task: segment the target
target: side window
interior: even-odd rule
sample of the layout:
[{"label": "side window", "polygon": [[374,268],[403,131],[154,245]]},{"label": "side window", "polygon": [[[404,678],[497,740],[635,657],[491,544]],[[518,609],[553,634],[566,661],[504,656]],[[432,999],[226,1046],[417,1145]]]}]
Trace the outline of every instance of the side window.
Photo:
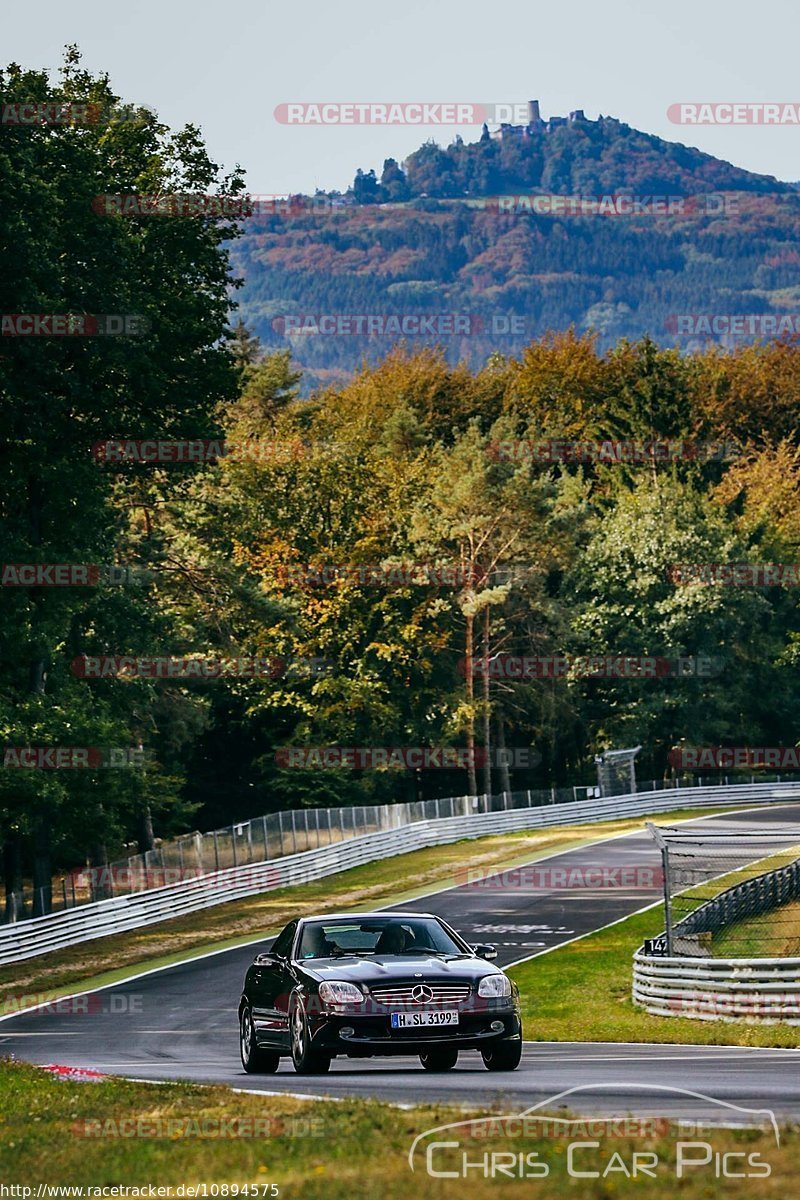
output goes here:
[{"label": "side window", "polygon": [[278,936],[272,946],[270,953],[284,958],[289,956],[297,927],[297,920],[288,924]]}]

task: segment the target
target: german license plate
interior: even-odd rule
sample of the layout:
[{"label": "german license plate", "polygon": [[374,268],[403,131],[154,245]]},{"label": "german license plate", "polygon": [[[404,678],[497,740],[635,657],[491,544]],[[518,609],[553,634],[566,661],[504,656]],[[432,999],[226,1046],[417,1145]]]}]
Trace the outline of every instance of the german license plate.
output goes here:
[{"label": "german license plate", "polygon": [[391,1028],[396,1029],[412,1028],[432,1026],[457,1026],[459,1014],[456,1010],[423,1010],[412,1012],[391,1012]]}]

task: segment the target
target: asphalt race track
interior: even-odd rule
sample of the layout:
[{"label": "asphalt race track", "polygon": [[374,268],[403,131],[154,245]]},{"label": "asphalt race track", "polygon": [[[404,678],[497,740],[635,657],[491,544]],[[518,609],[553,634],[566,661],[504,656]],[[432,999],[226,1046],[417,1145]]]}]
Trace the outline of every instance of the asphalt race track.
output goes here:
[{"label": "asphalt race track", "polygon": [[[521,1065],[512,1075],[487,1073],[476,1051],[463,1053],[455,1070],[441,1075],[423,1073],[417,1058],[334,1060],[329,1076],[298,1077],[286,1059],[276,1075],[246,1076],[238,1054],[237,1006],[244,972],[255,954],[270,944],[266,941],[209,955],[58,1004],[0,1021],[0,1053],[39,1063],[55,1063],[152,1080],[191,1079],[249,1089],[337,1097],[356,1094],[409,1104],[424,1099],[476,1104],[502,1103],[507,1111],[519,1111],[574,1088],[582,1089],[557,1101],[574,1111],[604,1115],[653,1112],[656,1098],[659,1112],[690,1118],[720,1119],[717,1107],[685,1095],[686,1089],[735,1105],[773,1109],[777,1116],[800,1117],[800,1051],[708,1046],[527,1042]],[[660,899],[660,857],[648,835],[636,833],[551,856],[519,870],[442,891],[396,907],[439,914],[472,942],[490,941],[499,946],[498,963],[508,965],[592,931]],[[798,819],[796,803],[699,819],[715,829],[794,825]],[[575,886],[576,877],[593,886]]]}]

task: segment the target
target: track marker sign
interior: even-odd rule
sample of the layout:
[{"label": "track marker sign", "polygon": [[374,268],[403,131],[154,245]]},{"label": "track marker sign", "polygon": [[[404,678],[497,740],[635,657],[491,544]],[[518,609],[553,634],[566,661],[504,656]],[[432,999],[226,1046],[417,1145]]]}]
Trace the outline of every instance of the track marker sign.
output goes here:
[{"label": "track marker sign", "polygon": [[644,939],[643,953],[647,956],[666,956],[668,952],[667,939],[665,935],[661,935],[655,938]]}]

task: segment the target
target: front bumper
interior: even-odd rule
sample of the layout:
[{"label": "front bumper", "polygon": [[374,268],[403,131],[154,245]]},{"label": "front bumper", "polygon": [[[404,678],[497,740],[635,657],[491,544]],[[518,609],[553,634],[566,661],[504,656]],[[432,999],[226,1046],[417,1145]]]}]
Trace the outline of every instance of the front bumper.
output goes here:
[{"label": "front bumper", "polygon": [[310,1022],[311,1039],[315,1050],[353,1056],[418,1054],[445,1044],[463,1049],[477,1049],[499,1041],[520,1040],[522,1029],[518,1003],[510,999],[492,1001],[491,1006],[471,1007],[458,1006],[459,1023],[455,1026],[391,1029],[391,1009],[387,1007],[385,1013],[359,1013],[355,1006],[316,1015]]}]

